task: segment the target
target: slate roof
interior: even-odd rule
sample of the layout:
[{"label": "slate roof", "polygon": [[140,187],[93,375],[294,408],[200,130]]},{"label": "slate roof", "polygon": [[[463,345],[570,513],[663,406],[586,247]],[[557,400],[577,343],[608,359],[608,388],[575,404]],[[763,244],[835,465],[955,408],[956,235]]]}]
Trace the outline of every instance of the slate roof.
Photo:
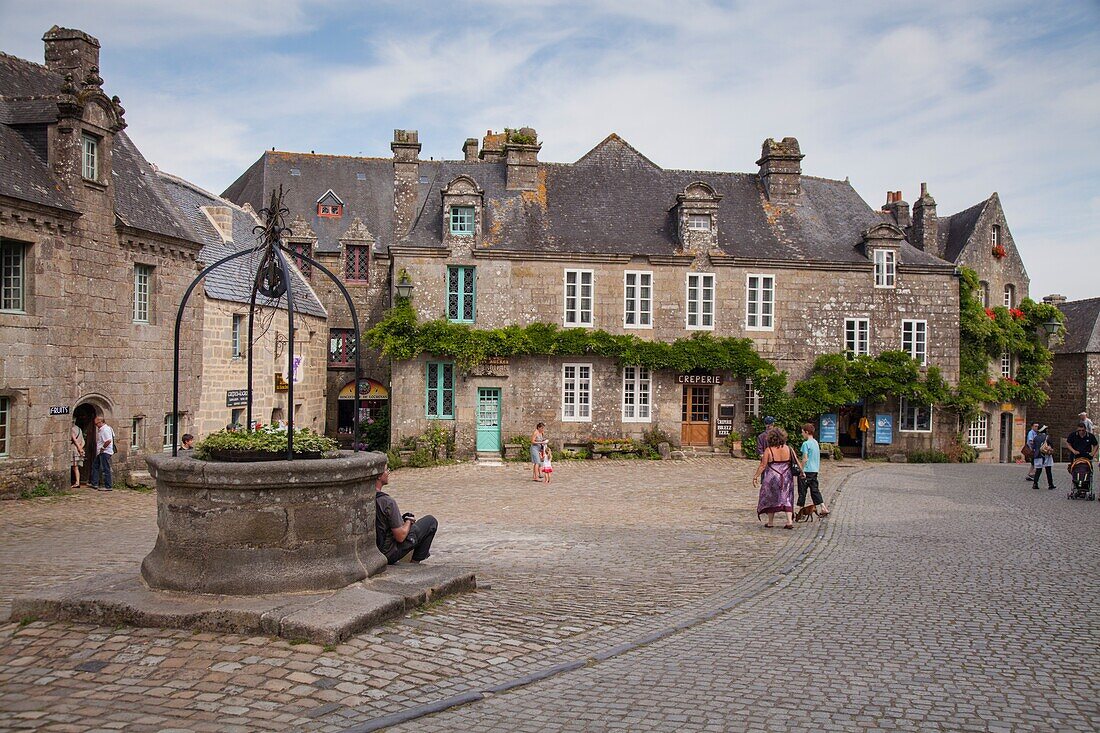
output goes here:
[{"label": "slate roof", "polygon": [[1064,343],[1053,349],[1059,353],[1100,353],[1100,297],[1066,302],[1058,306],[1065,317],[1066,337]]},{"label": "slate roof", "polygon": [[[507,191],[505,162],[421,161],[417,214],[412,229],[399,243],[425,247],[442,247],[442,191],[457,175],[469,175],[484,192],[484,243],[487,248],[549,252],[671,255],[680,249],[673,207],[686,186],[698,180],[710,184],[722,198],[718,205],[719,247],[726,254],[745,258],[850,263],[868,263],[858,248],[863,230],[882,221],[880,214],[863,201],[849,183],[802,175],[803,194],[795,205],[776,205],[768,201],[756,174],[662,169],[614,133],[573,164],[539,162],[537,191]],[[247,201],[258,209],[272,188],[282,183],[288,190],[292,218],[302,211],[318,236],[319,250],[335,248],[340,234],[357,215],[366,223],[381,248],[393,243],[393,164],[391,158],[362,158],[267,152],[222,194],[239,203]],[[343,219],[316,217],[316,200],[330,188],[346,202]],[[947,266],[945,262],[902,241],[899,261],[908,265]]]},{"label": "slate roof", "polygon": [[955,262],[972,236],[975,228],[990,199],[988,199],[954,215],[939,218],[937,234],[941,248],[947,260]]},{"label": "slate roof", "polygon": [[[45,163],[26,143],[24,138],[9,125],[42,126],[57,122],[57,100],[63,80],[62,76],[37,63],[0,53],[0,158],[3,162],[3,173],[0,177],[0,194],[62,209],[75,210],[75,205],[65,193]],[[115,198],[116,215],[123,224],[144,231],[190,241],[199,241],[196,234],[178,216],[153,168],[123,131],[114,136],[111,189]]]},{"label": "slate roof", "polygon": [[[307,154],[267,151],[223,193],[223,197],[242,205],[247,202],[257,211],[267,205],[272,189],[282,185],[284,190],[284,203],[290,212],[288,222],[300,216],[306,220],[317,237],[317,252],[338,252],[340,238],[357,217],[361,220],[375,238],[376,249],[383,249],[393,241],[393,168],[391,159]],[[344,203],[343,217],[338,218],[317,216],[317,201],[331,189]]]},{"label": "slate roof", "polygon": [[[171,201],[204,243],[199,256],[206,267],[235,252],[255,246],[259,241],[253,229],[260,221],[250,213],[232,203],[177,177],[159,171],[157,177],[162,183]],[[203,284],[205,295],[215,299],[249,304],[251,294],[252,278],[259,264],[259,256],[246,255],[219,268],[208,275]],[[326,317],[326,312],[314,291],[295,268],[293,287],[296,308],[315,316]],[[209,219],[200,209],[205,206],[223,206],[231,209],[233,242],[225,242]],[[275,305],[274,301],[258,296],[257,302],[267,306]],[[285,308],[285,297],[279,299],[278,305]]]}]

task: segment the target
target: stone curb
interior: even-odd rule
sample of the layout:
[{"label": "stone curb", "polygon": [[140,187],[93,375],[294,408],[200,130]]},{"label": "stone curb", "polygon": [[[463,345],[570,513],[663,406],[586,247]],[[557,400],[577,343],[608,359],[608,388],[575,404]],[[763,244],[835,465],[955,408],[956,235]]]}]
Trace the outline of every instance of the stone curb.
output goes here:
[{"label": "stone curb", "polygon": [[[794,572],[804,566],[814,548],[826,535],[833,522],[821,521],[818,529],[800,542],[788,542],[769,563],[744,579],[739,593],[717,606],[708,608],[706,599],[698,604],[699,610],[688,612],[685,618],[630,640],[588,655],[536,670],[524,675],[463,692],[453,696],[426,703],[368,720],[363,723],[343,729],[341,733],[368,733],[482,700],[486,695],[499,694],[622,655],[700,625],[736,608],[781,584]],[[845,486],[854,477],[874,467],[862,466],[838,479],[829,507],[831,512],[836,505]],[[788,561],[777,570],[773,567],[784,560]]]}]

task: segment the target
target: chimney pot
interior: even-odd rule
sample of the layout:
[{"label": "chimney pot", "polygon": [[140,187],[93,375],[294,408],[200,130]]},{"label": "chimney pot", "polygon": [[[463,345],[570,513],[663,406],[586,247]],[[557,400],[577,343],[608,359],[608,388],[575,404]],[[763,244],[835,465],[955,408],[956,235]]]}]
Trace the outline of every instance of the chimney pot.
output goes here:
[{"label": "chimney pot", "polygon": [[801,169],[800,162],[805,156],[801,154],[798,140],[793,137],[785,137],[779,143],[770,137],[763,142],[761,158],[756,162],[760,166],[759,175],[769,200],[783,200],[796,198],[801,192]]},{"label": "chimney pot", "polygon": [[462,148],[464,155],[465,162],[476,162],[478,159],[478,140],[475,138],[467,138]]},{"label": "chimney pot", "polygon": [[86,79],[93,68],[98,69],[99,61],[100,44],[97,39],[79,30],[64,28],[55,25],[42,37],[45,47],[45,64],[48,69],[62,75],[71,74],[74,80],[82,82]]},{"label": "chimney pot", "polygon": [[1060,294],[1051,294],[1043,297],[1043,302],[1057,307],[1067,302],[1067,297]]}]

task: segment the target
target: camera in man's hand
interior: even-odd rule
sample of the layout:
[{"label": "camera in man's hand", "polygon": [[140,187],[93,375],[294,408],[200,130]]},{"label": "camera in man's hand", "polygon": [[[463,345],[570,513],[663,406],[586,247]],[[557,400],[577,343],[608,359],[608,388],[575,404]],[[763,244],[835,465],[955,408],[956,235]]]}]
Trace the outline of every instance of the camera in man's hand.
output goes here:
[{"label": "camera in man's hand", "polygon": [[415,522],[415,516],[412,512],[407,512],[402,515],[402,519],[406,521],[411,521]]}]

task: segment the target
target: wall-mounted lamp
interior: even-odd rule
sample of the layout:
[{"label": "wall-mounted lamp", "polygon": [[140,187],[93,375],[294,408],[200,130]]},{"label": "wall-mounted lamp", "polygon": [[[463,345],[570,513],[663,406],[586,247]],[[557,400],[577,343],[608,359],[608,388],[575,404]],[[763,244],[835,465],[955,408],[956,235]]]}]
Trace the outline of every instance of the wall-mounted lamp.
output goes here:
[{"label": "wall-mounted lamp", "polygon": [[414,288],[412,279],[408,272],[403,268],[399,274],[396,286],[397,296],[404,299],[410,299]]}]

